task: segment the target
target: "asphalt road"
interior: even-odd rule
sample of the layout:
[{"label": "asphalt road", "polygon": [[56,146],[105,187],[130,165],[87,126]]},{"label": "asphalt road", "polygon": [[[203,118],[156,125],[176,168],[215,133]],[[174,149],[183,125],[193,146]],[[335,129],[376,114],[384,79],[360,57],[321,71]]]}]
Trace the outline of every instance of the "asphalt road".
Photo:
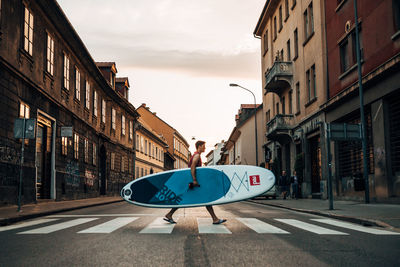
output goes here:
[{"label": "asphalt road", "polygon": [[[325,218],[247,202],[236,203],[214,207],[217,215],[228,220],[223,226],[212,225],[205,208],[180,209],[175,213],[176,225],[167,224],[161,219],[168,210],[143,208],[123,202],[78,210],[35,219],[0,228],[0,266],[192,266],[400,266],[400,233],[374,231],[382,228],[364,227],[358,230],[359,225],[340,225],[337,221],[330,221]],[[356,226],[356,230],[348,228]]]}]

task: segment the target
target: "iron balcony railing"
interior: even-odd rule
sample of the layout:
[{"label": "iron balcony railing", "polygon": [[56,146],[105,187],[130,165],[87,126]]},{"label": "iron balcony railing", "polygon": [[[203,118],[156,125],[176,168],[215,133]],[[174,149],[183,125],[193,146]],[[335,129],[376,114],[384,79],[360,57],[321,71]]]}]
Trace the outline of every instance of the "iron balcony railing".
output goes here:
[{"label": "iron balcony railing", "polygon": [[267,123],[267,135],[274,134],[272,133],[276,133],[279,131],[284,131],[287,133],[293,128],[294,124],[294,115],[290,114],[277,114],[274,118]]},{"label": "iron balcony railing", "polygon": [[279,96],[283,90],[291,86],[291,80],[293,76],[293,66],[292,62],[275,61],[271,69],[268,70],[265,75],[266,82],[265,85],[265,89],[269,92],[277,93]]}]

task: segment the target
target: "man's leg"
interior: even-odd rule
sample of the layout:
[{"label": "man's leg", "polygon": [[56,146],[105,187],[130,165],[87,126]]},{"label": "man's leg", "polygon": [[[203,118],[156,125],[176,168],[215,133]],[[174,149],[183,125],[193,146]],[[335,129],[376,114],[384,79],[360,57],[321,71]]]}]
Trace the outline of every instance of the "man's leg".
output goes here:
[{"label": "man's leg", "polygon": [[218,217],[216,216],[212,206],[206,206],[207,211],[208,211],[212,218],[213,222],[214,223],[219,221]]},{"label": "man's leg", "polygon": [[164,216],[168,219],[172,219],[173,214],[179,209],[177,208],[173,208]]}]

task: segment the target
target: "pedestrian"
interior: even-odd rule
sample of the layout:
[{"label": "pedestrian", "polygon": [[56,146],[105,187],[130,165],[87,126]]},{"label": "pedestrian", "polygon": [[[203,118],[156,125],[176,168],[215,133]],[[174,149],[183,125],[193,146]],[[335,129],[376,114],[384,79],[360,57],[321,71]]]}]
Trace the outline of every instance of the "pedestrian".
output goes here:
[{"label": "pedestrian", "polygon": [[[194,181],[190,184],[190,188],[194,188],[200,186],[197,180],[196,173],[196,167],[200,167],[202,166],[201,155],[205,150],[205,143],[206,142],[198,140],[195,145],[196,149],[196,151],[192,156],[190,160],[188,165],[191,170],[191,174]],[[212,218],[213,224],[219,224],[223,223],[227,221],[226,219],[220,219],[216,216],[212,206],[211,205],[207,206],[206,205],[207,212],[208,211]],[[176,223],[173,219],[172,217],[174,213],[179,209],[177,208],[172,208],[165,216],[164,220],[168,222],[173,224]]]},{"label": "pedestrian", "polygon": [[291,181],[288,181],[288,177],[287,176],[286,171],[282,171],[282,174],[280,178],[280,184],[283,197],[283,199],[286,199],[288,192],[288,183]]},{"label": "pedestrian", "polygon": [[296,171],[293,171],[293,176],[291,178],[292,195],[292,199],[293,198],[297,199],[298,197],[298,188],[299,184],[297,175]]}]

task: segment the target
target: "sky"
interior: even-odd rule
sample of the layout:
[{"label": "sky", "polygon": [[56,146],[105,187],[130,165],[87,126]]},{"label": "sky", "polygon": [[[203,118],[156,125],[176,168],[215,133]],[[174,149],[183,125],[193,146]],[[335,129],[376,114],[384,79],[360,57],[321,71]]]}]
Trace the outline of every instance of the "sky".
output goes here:
[{"label": "sky", "polygon": [[198,140],[207,141],[205,155],[221,140],[227,140],[235,125],[235,117],[241,105],[254,103],[253,97],[250,93],[237,87],[229,87],[229,83],[236,83],[250,90],[256,95],[257,103],[262,103],[260,40],[252,35],[266,1],[262,0],[134,0],[57,0],[61,7],[95,61],[116,62],[117,77],[128,77],[130,85],[129,100],[137,109],[143,102],[163,120],[173,127],[189,142],[191,151],[195,152],[194,143]]}]

